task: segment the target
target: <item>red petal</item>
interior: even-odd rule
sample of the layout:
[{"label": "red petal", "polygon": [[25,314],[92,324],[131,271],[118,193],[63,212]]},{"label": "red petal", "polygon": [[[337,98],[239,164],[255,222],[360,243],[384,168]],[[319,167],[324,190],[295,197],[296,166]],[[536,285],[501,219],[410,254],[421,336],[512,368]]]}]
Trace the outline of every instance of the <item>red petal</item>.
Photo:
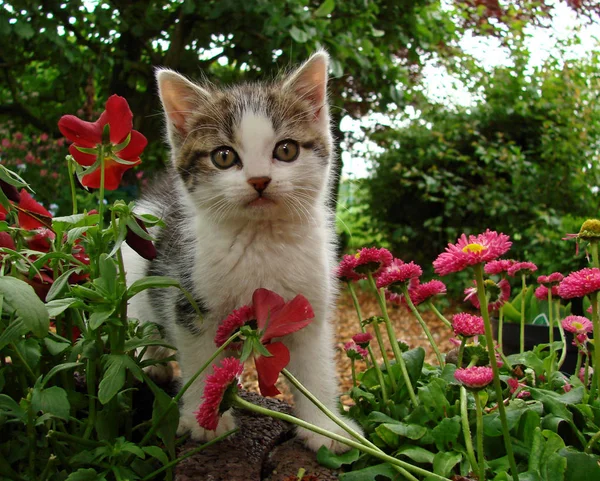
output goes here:
[{"label": "red petal", "polygon": [[301,295],[297,295],[293,300],[285,304],[282,308],[275,312],[261,340],[268,343],[272,338],[285,336],[301,329],[312,322],[314,317],[313,309],[307,299]]},{"label": "red petal", "polygon": [[74,143],[69,146],[69,152],[74,158],[77,163],[82,166],[87,167],[92,165],[96,161],[97,155],[84,153],[77,149],[77,147]]},{"label": "red petal", "polygon": [[260,287],[259,289],[255,290],[253,294],[252,302],[255,312],[258,327],[262,330],[265,326],[272,316],[274,312],[284,306],[285,302],[283,298],[274,292]]},{"label": "red petal", "polygon": [[51,222],[52,214],[46,210],[43,206],[36,202],[26,190],[22,189],[20,193],[21,197],[21,200],[19,204],[20,209],[27,211],[25,212],[19,210],[18,217],[20,227],[29,230],[33,230],[40,227],[47,227],[46,225],[27,213],[30,212],[44,218],[49,222]]},{"label": "red petal", "polygon": [[65,115],[59,120],[58,125],[60,131],[65,137],[83,147],[93,147],[102,142],[102,131],[103,125],[99,124],[100,119],[94,123],[90,122],[84,121],[72,115]]},{"label": "red petal", "polygon": [[115,153],[120,158],[126,160],[132,160],[138,158],[141,154],[145,148],[147,144],[147,140],[144,135],[137,131],[133,130],[131,133],[131,138],[129,143],[125,148]]},{"label": "red petal", "polygon": [[15,246],[14,242],[12,238],[8,232],[0,232],[0,248],[8,248],[14,250],[15,250]]},{"label": "red petal", "polygon": [[[106,161],[105,168],[105,190],[115,190],[118,188],[123,176],[124,172],[133,167],[133,165],[124,165],[109,159]],[[82,183],[85,187],[96,188],[100,188],[101,174],[101,168],[99,168],[89,174],[83,176]]]},{"label": "red petal", "polygon": [[112,144],[119,144],[124,141],[128,134],[132,131],[133,125],[132,121],[133,115],[125,98],[117,95],[113,95],[106,101],[106,111],[110,128],[110,140]]},{"label": "red petal", "polygon": [[257,371],[259,386],[262,396],[273,396],[280,393],[275,384],[282,369],[286,367],[290,360],[290,354],[288,349],[282,342],[278,342],[265,345],[266,349],[273,355],[271,357],[259,356],[255,358],[255,363]]}]

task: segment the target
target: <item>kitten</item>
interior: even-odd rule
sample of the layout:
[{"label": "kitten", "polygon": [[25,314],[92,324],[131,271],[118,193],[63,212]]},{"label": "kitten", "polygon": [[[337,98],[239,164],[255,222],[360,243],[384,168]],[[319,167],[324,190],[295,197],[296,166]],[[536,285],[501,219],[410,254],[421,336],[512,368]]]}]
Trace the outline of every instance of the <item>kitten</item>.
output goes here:
[{"label": "kitten", "polygon": [[[147,291],[133,298],[130,307],[130,316],[164,325],[167,338],[178,349],[177,354],[184,384],[215,350],[214,337],[219,323],[233,310],[251,302],[252,292],[261,287],[272,290],[289,300],[298,294],[306,295],[314,310],[316,318],[309,326],[283,340],[292,353],[288,369],[332,411],[336,411],[337,374],[335,369],[332,327],[329,320],[335,303],[334,254],[334,234],[331,214],[326,206],[333,160],[333,148],[326,92],[328,55],[321,50],[285,79],[268,84],[246,84],[224,89],[195,84],[171,70],[159,70],[156,77],[165,113],[168,137],[172,153],[172,163],[161,184],[139,202],[137,209],[161,217],[167,227],[155,233],[158,257],[149,263],[127,248],[126,269],[129,284],[144,275],[165,275],[176,279],[192,293],[204,312],[204,321],[200,322],[185,297],[176,288]],[[224,413],[216,432],[206,431],[198,426],[193,414],[201,400],[204,379],[202,375],[184,395],[180,413],[180,432],[190,431],[193,439],[208,440],[232,428],[235,423],[230,413]],[[295,411],[300,418],[345,436],[344,432],[299,393],[295,398]],[[344,445],[302,429],[297,433],[314,451],[324,444],[338,452],[347,449]],[[153,350],[150,357],[165,356],[160,350]],[[357,424],[346,420],[358,432]]]}]

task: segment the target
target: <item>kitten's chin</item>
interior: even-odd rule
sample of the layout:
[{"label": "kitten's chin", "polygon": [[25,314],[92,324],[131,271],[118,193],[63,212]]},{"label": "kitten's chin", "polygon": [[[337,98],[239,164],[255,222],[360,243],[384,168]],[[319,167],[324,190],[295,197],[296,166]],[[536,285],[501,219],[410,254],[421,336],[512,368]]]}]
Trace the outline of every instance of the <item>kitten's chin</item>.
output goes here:
[{"label": "kitten's chin", "polygon": [[276,204],[272,199],[261,196],[249,202],[246,206],[251,209],[265,209],[274,207]]}]

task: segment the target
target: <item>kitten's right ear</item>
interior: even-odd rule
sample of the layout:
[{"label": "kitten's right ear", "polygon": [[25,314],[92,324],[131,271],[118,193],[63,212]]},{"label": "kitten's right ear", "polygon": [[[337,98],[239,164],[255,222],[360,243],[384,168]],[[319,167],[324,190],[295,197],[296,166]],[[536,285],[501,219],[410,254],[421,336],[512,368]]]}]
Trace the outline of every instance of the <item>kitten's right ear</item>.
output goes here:
[{"label": "kitten's right ear", "polygon": [[171,70],[165,69],[158,69],[156,75],[160,97],[166,116],[169,135],[173,142],[174,136],[178,138],[185,138],[189,132],[189,126],[188,121],[190,114],[199,108],[202,102],[209,98],[209,92],[188,80],[183,76]]}]

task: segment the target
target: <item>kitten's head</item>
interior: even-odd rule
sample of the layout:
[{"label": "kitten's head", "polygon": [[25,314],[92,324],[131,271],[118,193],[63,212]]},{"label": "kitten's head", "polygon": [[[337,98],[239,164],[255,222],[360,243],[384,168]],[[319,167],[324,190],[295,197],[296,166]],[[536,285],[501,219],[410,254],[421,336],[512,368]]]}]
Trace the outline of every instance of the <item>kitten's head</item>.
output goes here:
[{"label": "kitten's head", "polygon": [[295,217],[299,220],[310,220],[313,207],[325,201],[332,158],[332,141],[326,92],[328,55],[322,51],[313,55],[304,65],[281,80],[272,83],[246,84],[222,89],[209,85],[197,85],[171,70],[158,70],[157,77],[160,95],[166,115],[168,138],[171,146],[173,164],[196,205],[218,221],[227,218],[274,219]]}]

